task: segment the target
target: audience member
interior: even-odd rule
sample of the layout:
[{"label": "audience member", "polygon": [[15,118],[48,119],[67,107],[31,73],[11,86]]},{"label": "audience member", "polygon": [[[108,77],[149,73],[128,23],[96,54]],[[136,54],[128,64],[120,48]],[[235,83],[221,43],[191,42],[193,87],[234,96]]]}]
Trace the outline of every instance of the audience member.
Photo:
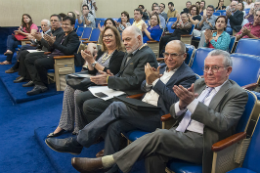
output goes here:
[{"label": "audience member", "polygon": [[230,5],[229,11],[228,9],[226,12],[226,13],[228,20],[226,31],[228,33],[231,35],[233,34],[233,30],[237,32],[242,28],[243,16],[243,12],[239,11],[237,6],[238,2],[236,1],[232,1]]},{"label": "audience member", "polygon": [[182,12],[181,11],[181,15],[183,13],[189,13],[190,11],[190,9],[192,5],[191,1],[187,1],[186,4],[186,8],[184,8]]},{"label": "audience member", "polygon": [[251,8],[249,12],[245,17],[248,21],[253,23],[254,21],[254,15],[256,10],[260,9],[260,1],[256,1],[254,4],[254,8]]},{"label": "audience member", "polygon": [[216,8],[216,12],[219,10],[226,10],[226,6],[224,6],[224,0],[219,0],[218,4]]},{"label": "audience member", "polygon": [[255,11],[254,16],[254,23],[250,22],[244,25],[243,27],[236,35],[237,40],[241,39],[242,38],[252,38],[259,39],[260,37],[260,9],[259,9]]},{"label": "audience member", "polygon": [[87,4],[91,13],[94,17],[95,19],[96,17],[95,11],[99,10],[98,9],[96,5],[96,1],[94,0],[83,0],[83,3],[81,4]]},{"label": "audience member", "polygon": [[192,24],[189,19],[189,17],[187,13],[183,13],[182,15],[181,13],[181,17],[179,21],[175,23],[170,27],[173,29],[175,29],[173,33],[170,35],[166,35],[161,38],[159,45],[159,51],[160,57],[164,51],[165,47],[166,44],[172,40],[180,40],[181,35],[184,35],[189,34],[192,26]]},{"label": "audience member", "polygon": [[143,5],[139,5],[139,7],[138,8],[142,10],[143,14],[143,15],[142,19],[145,20],[149,20],[149,17],[146,11],[147,11],[144,7]]},{"label": "audience member", "polygon": [[229,51],[229,47],[231,39],[230,40],[230,36],[225,30],[225,29],[227,25],[227,18],[224,16],[219,16],[216,21],[215,24],[215,26],[217,30],[217,32],[214,32],[212,35],[212,31],[208,29],[207,28],[204,34],[205,36],[205,42],[204,47],[207,47],[216,49],[220,49],[225,51]]},{"label": "audience member", "polygon": [[246,16],[246,12],[244,10],[244,3],[239,2],[237,5],[237,9],[242,12],[243,12],[243,21],[241,25],[244,26],[247,22],[248,24],[248,20],[244,17]]},{"label": "audience member", "polygon": [[[201,16],[205,16],[203,15],[207,13],[206,8],[206,2],[203,0],[200,2],[199,9],[199,13]],[[214,8],[213,11],[214,13]]]},{"label": "audience member", "polygon": [[94,171],[110,168],[115,164],[124,172],[129,172],[134,164],[138,160],[145,159],[146,172],[153,173],[158,173],[165,172],[166,163],[172,158],[198,164],[202,164],[202,168],[203,172],[207,173],[211,172],[213,154],[211,147],[213,144],[234,134],[238,122],[244,111],[248,98],[247,92],[234,82],[228,78],[232,70],[232,60],[227,52],[219,50],[215,50],[210,52],[204,62],[204,77],[196,81],[194,85],[187,89],[180,85],[174,85],[173,90],[179,99],[179,101],[171,106],[170,113],[176,122],[171,129],[158,129],[154,132],[143,136],[138,139],[120,151],[113,154],[98,158],[72,158],[71,163],[74,168],[81,172]]},{"label": "audience member", "polygon": [[141,32],[142,30],[143,23],[145,23],[142,19],[143,13],[141,9],[135,9],[134,12],[134,18],[135,20],[133,24],[132,25],[132,26],[136,26],[139,30],[140,29]]},{"label": "audience member", "polygon": [[201,20],[201,16],[199,14],[199,9],[196,5],[192,5],[190,8],[189,18],[193,25],[194,23],[195,27]]},{"label": "audience member", "polygon": [[159,43],[162,32],[162,30],[160,26],[160,21],[159,17],[156,13],[150,16],[150,22],[149,22],[150,24],[147,28],[147,26],[144,22],[142,27],[143,35],[143,43],[147,43],[147,41],[152,40],[158,41]]},{"label": "audience member", "polygon": [[[21,26],[17,29],[19,30],[15,30],[14,33],[16,35],[9,35],[7,38],[7,51],[3,54],[7,56],[5,61],[1,62],[0,61],[0,65],[7,65],[11,64],[13,55],[16,47],[21,44],[21,41],[19,40],[30,37],[32,33],[36,33],[38,30],[38,29],[37,25],[33,23],[31,16],[28,14],[24,14],[22,15]],[[18,35],[20,36],[18,39]],[[19,39],[20,38],[22,39]]]},{"label": "audience member", "polygon": [[64,32],[64,34],[60,34],[56,37],[52,37],[48,35],[44,35],[44,38],[52,48],[51,54],[49,55],[43,55],[45,54],[37,55],[39,54],[29,56],[25,59],[25,63],[26,67],[35,86],[32,90],[27,92],[27,95],[34,95],[42,93],[48,90],[47,85],[48,84],[47,77],[47,70],[49,69],[53,69],[54,67],[54,61],[53,56],[58,55],[70,55],[75,53],[79,45],[79,39],[77,35],[74,30],[74,27],[75,21],[73,18],[66,16],[62,22],[62,28]]},{"label": "audience member", "polygon": [[164,12],[165,8],[165,4],[164,3],[160,3],[159,7],[160,9],[160,13],[164,18],[166,23],[168,18],[167,15],[167,14],[168,13]]},{"label": "audience member", "polygon": [[[99,50],[96,56],[93,56],[89,49],[83,50],[81,52],[82,57],[85,59],[88,64],[88,73],[93,75],[97,75],[100,73],[97,71],[102,71],[106,72],[109,70],[111,73],[116,74],[119,72],[120,66],[124,56],[124,49],[119,32],[114,27],[108,26],[104,28],[101,34],[102,39],[101,43],[102,47],[102,50]],[[87,124],[84,120],[80,115],[80,111],[76,104],[76,100],[77,95],[83,92],[83,91],[73,88],[67,85],[64,94],[63,103],[63,107],[58,127],[56,129],[53,133],[51,133],[46,137],[55,137],[61,135],[65,131],[73,131],[72,134],[77,134],[79,130],[80,130]],[[94,85],[89,78],[84,80],[85,87],[84,85],[85,91],[89,88],[87,87]],[[88,48],[94,45],[93,43],[89,43]]]},{"label": "audience member", "polygon": [[174,4],[171,2],[169,2],[168,5],[169,11],[168,9],[167,15],[168,19],[173,17],[177,17],[178,13],[178,11],[174,8]]},{"label": "audience member", "polygon": [[160,26],[164,29],[166,26],[166,22],[163,16],[160,14],[160,10],[159,6],[155,6],[153,9],[153,11],[151,15],[150,14],[150,19],[153,14],[157,14],[159,17],[160,22]]},{"label": "audience member", "polygon": [[61,18],[61,21],[63,21],[63,18],[67,16],[65,13],[60,13],[58,14]]},{"label": "audience member", "polygon": [[200,1],[198,1],[194,4],[199,8],[200,8]]},{"label": "audience member", "polygon": [[118,29],[121,34],[125,28],[129,26],[131,26],[130,20],[129,13],[125,11],[124,10],[121,14],[121,20],[118,24],[118,21],[116,24]]},{"label": "audience member", "polygon": [[[75,19],[76,20],[76,16],[74,12],[71,11],[67,13],[67,17],[68,16]],[[76,25],[76,21],[75,22]]]},{"label": "audience member", "polygon": [[253,0],[246,0],[247,4],[245,5],[245,9],[251,8],[249,9],[254,8],[254,5]]},{"label": "audience member", "polygon": [[103,26],[101,27],[100,23],[99,22],[98,27],[101,32],[103,31],[105,27],[109,26],[113,26],[116,27],[116,22],[111,18],[107,18],[105,21]]},{"label": "audience member", "polygon": [[89,6],[85,4],[85,5],[82,6],[82,13],[81,17],[78,11],[75,11],[76,15],[77,15],[78,23],[79,25],[83,23],[84,27],[89,27],[96,28],[96,26],[95,19],[93,15],[89,13]]},{"label": "audience member", "polygon": [[[96,138],[100,136],[102,132],[106,131],[105,146],[105,155],[113,154],[120,150],[120,143],[121,133],[125,133],[134,130],[142,130],[150,132],[157,130],[155,128],[161,128],[160,116],[169,113],[170,106],[179,100],[178,98],[172,89],[175,85],[181,85],[186,88],[190,87],[192,83],[196,80],[196,77],[191,69],[184,62],[187,55],[185,45],[179,41],[172,41],[167,44],[165,56],[165,64],[155,70],[148,63],[145,67],[146,80],[142,84],[142,90],[146,93],[142,99],[143,102],[162,108],[157,111],[145,111],[133,109],[122,102],[113,102],[96,120],[84,127],[84,129],[80,131],[78,137],[63,139],[47,139],[46,142],[49,146],[57,151],[71,151],[74,153],[80,153],[82,148],[91,146],[95,141]],[[118,172],[118,167],[116,165],[107,172]],[[66,147],[64,141],[68,141]]]}]

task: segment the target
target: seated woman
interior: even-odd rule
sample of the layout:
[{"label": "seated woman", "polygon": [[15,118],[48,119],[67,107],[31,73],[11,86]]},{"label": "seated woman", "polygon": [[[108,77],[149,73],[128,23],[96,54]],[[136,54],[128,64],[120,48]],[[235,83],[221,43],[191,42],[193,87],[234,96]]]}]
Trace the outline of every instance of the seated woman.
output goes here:
[{"label": "seated woman", "polygon": [[211,33],[211,30],[206,30],[204,34],[205,36],[205,40],[204,47],[212,48],[216,49],[220,49],[225,51],[229,51],[229,46],[231,39],[230,40],[230,36],[226,31],[225,33],[225,29],[227,25],[227,18],[224,16],[219,16],[215,22],[215,26],[217,30],[217,32]]},{"label": "seated woman", "polygon": [[216,11],[221,10],[226,10],[226,6],[224,6],[224,0],[219,0],[218,5],[216,8]]},{"label": "seated woman", "polygon": [[116,25],[115,21],[111,18],[107,18],[104,23],[104,26],[101,27],[100,22],[98,25],[99,30],[102,32],[104,29],[104,28],[108,26],[112,26],[116,27]]},{"label": "seated woman", "polygon": [[200,21],[201,20],[201,16],[199,14],[199,9],[196,5],[192,5],[190,8],[190,15],[189,16],[190,22],[196,26]]},{"label": "seated woman", "polygon": [[181,13],[181,17],[178,22],[174,23],[171,28],[176,30],[170,35],[166,35],[162,37],[161,38],[159,46],[159,49],[160,57],[162,57],[162,53],[164,52],[165,47],[167,43],[173,40],[180,40],[181,36],[181,35],[185,35],[190,33],[192,25],[192,23],[190,21],[187,13],[183,13],[182,15]]},{"label": "seated woman", "polygon": [[147,41],[151,40],[160,41],[161,33],[162,35],[162,30],[160,26],[160,20],[158,15],[156,14],[152,14],[150,17],[150,26],[147,27],[147,26],[144,22],[142,27],[143,33],[143,43],[147,43]]},{"label": "seated woman", "polygon": [[[31,34],[32,34],[36,33],[38,29],[37,25],[33,23],[31,16],[28,14],[23,14],[22,17],[22,24],[19,28],[19,29],[14,31],[15,35],[23,35],[25,39],[26,38],[32,38]],[[7,39],[7,51],[4,53],[7,57],[5,61],[1,62],[0,61],[0,65],[6,65],[11,64],[12,58],[16,47],[22,43],[18,40],[16,38],[14,35],[9,35]]]},{"label": "seated woman", "polygon": [[116,22],[117,27],[120,33],[122,33],[125,28],[129,26],[131,26],[130,20],[129,13],[125,11],[124,10],[121,14],[121,20],[120,22]]},{"label": "seated woman", "polygon": [[[123,50],[124,50],[123,44],[122,44],[120,35],[118,31],[115,27],[108,26],[104,28],[101,34],[102,40],[102,48],[95,57],[92,54],[89,50],[93,50],[93,44],[88,45],[89,49],[80,52],[82,56],[88,64],[88,73],[96,75],[101,71],[110,72],[116,74],[119,72],[122,60],[123,60],[124,54]],[[79,130],[83,128],[87,123],[81,118],[79,109],[76,105],[75,99],[78,94],[84,91],[76,90],[69,86],[67,86],[64,92],[63,105],[62,113],[61,114],[60,121],[58,126],[54,132],[49,134],[47,137],[55,137],[61,135],[63,131],[73,131],[73,134],[77,134]]]},{"label": "seated woman", "polygon": [[199,9],[199,13],[202,17],[205,13],[206,15],[206,2],[203,0],[200,2]]}]

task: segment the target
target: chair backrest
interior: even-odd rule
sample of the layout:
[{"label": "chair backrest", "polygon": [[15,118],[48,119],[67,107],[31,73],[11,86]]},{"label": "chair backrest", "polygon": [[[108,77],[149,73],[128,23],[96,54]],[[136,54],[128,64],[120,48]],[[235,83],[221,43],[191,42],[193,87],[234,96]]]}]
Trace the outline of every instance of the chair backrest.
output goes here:
[{"label": "chair backrest", "polygon": [[106,19],[107,18],[96,18],[96,27],[98,27],[99,22],[101,26],[103,26]]},{"label": "chair backrest", "polygon": [[145,20],[145,22],[148,26],[149,24],[149,20]]},{"label": "chair backrest", "polygon": [[237,44],[236,49],[234,53],[239,53],[243,54],[254,55],[259,56],[260,54],[260,48],[259,50],[260,40],[258,39],[250,39],[242,38],[244,39],[240,39]]},{"label": "chair backrest", "polygon": [[90,36],[92,31],[92,27],[86,27],[86,29],[85,27],[82,35],[81,38],[88,38],[88,40]]},{"label": "chair backrest", "polygon": [[168,21],[168,22],[172,21],[170,22],[176,22],[177,20],[177,18],[175,17],[171,17],[173,18],[169,18]]},{"label": "chair backrest", "polygon": [[248,12],[249,14],[250,8],[248,8],[244,9],[244,10],[247,16]]},{"label": "chair backrest", "polygon": [[213,15],[218,16],[222,15],[221,14],[220,12],[214,12]]},{"label": "chair backrest", "polygon": [[174,21],[168,21],[168,23],[166,25],[167,29],[169,33],[173,33],[175,29],[172,29],[171,26],[173,25]]},{"label": "chair backrest", "polygon": [[98,28],[94,28],[92,31],[89,41],[98,41],[100,34],[100,30]]},{"label": "chair backrest", "polygon": [[260,145],[260,122],[259,117],[255,128],[253,134],[249,147],[248,147],[246,155],[243,163],[243,167],[246,168],[250,169],[251,171],[260,172],[260,163],[259,165],[260,151],[259,147]]},{"label": "chair backrest", "polygon": [[[119,18],[112,18],[113,20],[117,22],[119,19]],[[120,19],[121,19],[122,18],[120,18]]]},{"label": "chair backrest", "polygon": [[188,53],[187,51],[188,54],[185,60],[185,63],[188,65],[190,65],[191,60],[194,55],[194,54],[196,50],[194,46],[193,45],[185,44],[186,46],[187,49],[188,47]]},{"label": "chair backrest", "polygon": [[134,18],[130,18],[129,21],[130,19],[131,26],[134,22]]},{"label": "chair backrest", "polygon": [[252,83],[256,83],[259,77],[260,71],[260,57],[256,56],[247,55],[243,54],[231,54],[231,56],[233,63],[233,69],[229,77],[231,79],[237,82],[239,86],[244,86]]},{"label": "chair backrest", "polygon": [[207,56],[209,52],[213,51],[215,49],[207,48],[198,48],[196,52],[192,63],[191,66],[191,68],[194,72],[195,73],[201,76],[202,74],[203,76],[203,73],[204,61]]},{"label": "chair backrest", "polygon": [[78,27],[76,33],[78,36],[81,36],[83,32],[84,28],[85,27]]},{"label": "chair backrest", "polygon": [[219,10],[216,12],[221,13],[221,15],[227,16],[226,15],[226,10]]},{"label": "chair backrest", "polygon": [[195,25],[193,24],[190,31],[189,35],[193,35],[192,34],[195,27]]},{"label": "chair backrest", "polygon": [[231,38],[231,39],[229,47],[229,52],[232,53],[233,51],[234,46],[236,41],[236,37],[234,36],[229,37]]}]

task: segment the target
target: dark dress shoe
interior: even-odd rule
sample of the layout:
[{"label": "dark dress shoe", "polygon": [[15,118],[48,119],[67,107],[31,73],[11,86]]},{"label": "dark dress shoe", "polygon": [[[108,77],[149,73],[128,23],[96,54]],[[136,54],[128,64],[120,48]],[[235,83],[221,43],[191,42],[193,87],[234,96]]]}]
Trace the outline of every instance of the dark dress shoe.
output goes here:
[{"label": "dark dress shoe", "polygon": [[11,68],[7,70],[6,69],[5,73],[14,73],[18,71],[18,69],[15,69]]},{"label": "dark dress shoe", "polygon": [[21,76],[21,77],[13,81],[14,83],[18,83],[26,81],[25,80],[25,78]]},{"label": "dark dress shoe", "polygon": [[48,135],[47,138],[53,137],[57,137],[63,134],[64,131],[65,133],[65,130],[63,128],[60,132],[56,133],[53,132]]},{"label": "dark dress shoe", "polygon": [[105,156],[104,155],[104,149],[100,151],[96,154],[96,156],[97,158]]},{"label": "dark dress shoe", "polygon": [[51,138],[47,138],[45,141],[45,142],[51,149],[55,151],[60,152],[70,153],[76,155],[80,154],[82,149],[83,149],[83,146],[78,143],[76,137],[70,137],[68,138],[63,139]]},{"label": "dark dress shoe", "polygon": [[100,170],[104,171],[101,158],[77,158],[73,157],[71,160],[71,163],[72,165],[77,171],[87,173],[93,173],[97,171],[102,171]]},{"label": "dark dress shoe", "polygon": [[33,80],[32,82],[31,79],[28,83],[21,85],[24,87],[30,87],[34,86]]},{"label": "dark dress shoe", "polygon": [[32,96],[32,95],[36,95],[47,91],[48,88],[46,86],[36,85],[35,86],[33,89],[33,90],[27,92],[27,95]]}]

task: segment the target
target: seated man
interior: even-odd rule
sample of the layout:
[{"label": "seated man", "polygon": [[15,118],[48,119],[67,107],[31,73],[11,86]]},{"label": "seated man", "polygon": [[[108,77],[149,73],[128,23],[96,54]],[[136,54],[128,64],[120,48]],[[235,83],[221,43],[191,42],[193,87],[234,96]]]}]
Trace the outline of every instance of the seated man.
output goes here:
[{"label": "seated man", "polygon": [[242,38],[252,38],[259,39],[260,37],[260,9],[259,9],[255,11],[254,16],[254,21],[252,24],[251,22],[244,25],[243,27],[236,35],[237,40],[241,39]]},{"label": "seated man", "polygon": [[178,11],[174,8],[174,4],[171,2],[169,2],[168,5],[169,11],[168,9],[167,16],[168,20],[170,18],[177,17],[178,15]]},{"label": "seated man", "polygon": [[168,13],[164,12],[165,8],[165,4],[164,3],[160,3],[159,8],[160,6],[160,13],[164,18],[166,23],[168,18],[167,15],[167,14]]},{"label": "seated man", "polygon": [[52,46],[52,51],[50,55],[39,54],[33,55],[35,54],[28,54],[28,55],[25,60],[25,65],[27,69],[31,79],[33,82],[34,86],[33,90],[27,92],[27,95],[35,95],[47,91],[47,83],[48,85],[47,76],[47,70],[49,69],[53,69],[54,67],[54,61],[53,56],[58,55],[71,55],[75,53],[79,45],[79,39],[77,35],[74,30],[75,19],[67,16],[63,18],[62,24],[62,28],[65,34],[61,34],[57,35],[57,39],[48,35],[44,35],[44,39],[46,39],[49,45]]},{"label": "seated man", "polygon": [[154,8],[153,6],[153,10],[152,14],[157,14],[159,16],[160,20],[161,27],[164,29],[166,27],[166,23],[164,17],[161,15],[159,6],[155,6]]},{"label": "seated man", "polygon": [[[46,139],[46,143],[56,151],[80,154],[82,147],[90,147],[101,134],[102,132],[106,131],[105,144],[105,155],[113,154],[120,149],[120,143],[121,133],[139,129],[140,130],[152,132],[157,128],[161,128],[160,117],[165,114],[168,114],[171,105],[178,101],[178,98],[175,94],[172,89],[174,85],[181,85],[187,88],[196,80],[196,76],[190,68],[184,62],[187,55],[185,44],[179,41],[172,41],[167,44],[165,54],[165,64],[156,70],[151,67],[148,63],[145,67],[146,80],[142,84],[142,90],[146,93],[142,100],[144,102],[161,108],[161,110],[155,111],[147,111],[137,110],[125,105],[123,102],[114,102],[96,119],[91,123],[87,125],[80,131],[78,136],[72,139],[71,138],[63,139],[58,139],[52,138]],[[65,142],[67,143],[65,147]],[[112,169],[117,169],[116,167]]]},{"label": "seated man", "polygon": [[232,1],[230,5],[229,11],[228,9],[226,12],[226,13],[228,20],[226,31],[227,32],[231,35],[233,34],[233,29],[236,32],[240,31],[241,27],[242,29],[243,16],[243,12],[239,10],[238,9],[238,2],[236,1]]},{"label": "seated man", "polygon": [[181,15],[183,13],[190,13],[190,8],[192,4],[191,1],[187,1],[186,4],[186,8],[184,8],[182,12],[181,11]]},{"label": "seated man", "polygon": [[85,5],[82,5],[82,13],[81,17],[78,11],[75,11],[77,16],[79,26],[89,27],[96,28],[96,26],[95,19],[93,15],[89,13],[90,9],[89,11],[89,6],[87,4],[83,4]]},{"label": "seated man", "polygon": [[142,10],[143,14],[142,19],[145,20],[149,20],[149,17],[147,13],[145,7],[144,9],[144,5],[139,5],[139,7],[138,8]]},{"label": "seated man", "polygon": [[205,60],[204,69],[204,77],[196,81],[194,85],[187,89],[180,85],[174,86],[173,90],[179,98],[179,102],[171,106],[170,112],[173,118],[178,120],[170,130],[165,129],[157,130],[138,139],[120,151],[114,154],[95,159],[85,158],[72,158],[72,165],[79,171],[84,172],[98,170],[101,168],[105,169],[117,164],[123,172],[129,172],[134,163],[140,159],[145,158],[146,172],[153,173],[160,173],[165,171],[165,166],[169,159],[174,158],[198,164],[202,164],[203,173],[207,173],[211,172],[211,166],[213,155],[211,148],[213,144],[234,134],[238,122],[244,110],[248,97],[247,93],[233,81],[228,79],[232,69],[232,60],[227,52],[220,50],[215,50],[210,52]]},{"label": "seated man", "polygon": [[256,10],[260,9],[260,2],[258,1],[257,0],[254,4],[254,7],[250,9],[249,13],[245,16],[245,20],[246,18],[249,22],[253,23],[254,21],[254,15]]},{"label": "seated man", "polygon": [[135,9],[134,12],[134,20],[135,20],[133,24],[132,25],[132,26],[136,26],[139,30],[140,29],[141,32],[142,30],[143,23],[145,23],[142,19],[143,15],[143,11],[142,10],[138,8],[139,9]]}]

